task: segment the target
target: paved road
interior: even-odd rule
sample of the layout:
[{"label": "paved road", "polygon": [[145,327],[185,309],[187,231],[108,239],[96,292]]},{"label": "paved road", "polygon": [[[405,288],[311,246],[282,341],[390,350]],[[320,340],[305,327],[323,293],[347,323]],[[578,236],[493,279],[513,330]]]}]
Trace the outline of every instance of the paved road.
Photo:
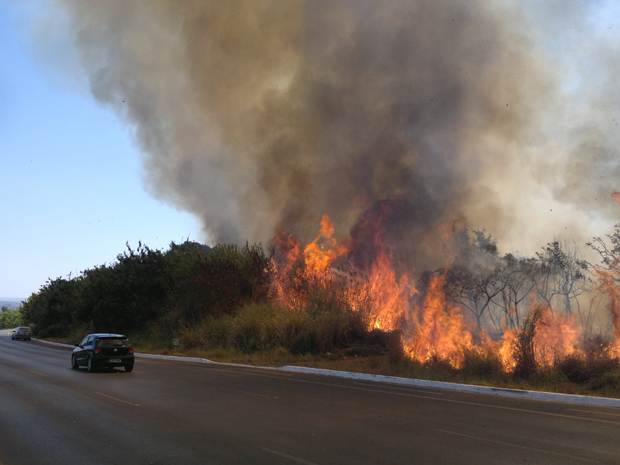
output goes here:
[{"label": "paved road", "polygon": [[0,465],[41,464],[123,464],[307,464],[559,464],[620,463],[620,409],[590,407],[358,381],[304,374],[219,365],[137,359],[134,372],[115,371],[95,373],[70,370],[68,349],[51,347],[32,341],[13,341],[0,331]]}]

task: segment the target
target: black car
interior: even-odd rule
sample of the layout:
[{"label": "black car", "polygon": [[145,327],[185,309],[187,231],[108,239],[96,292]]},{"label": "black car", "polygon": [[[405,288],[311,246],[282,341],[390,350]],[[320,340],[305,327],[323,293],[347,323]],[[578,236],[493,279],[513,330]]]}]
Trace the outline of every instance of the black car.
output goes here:
[{"label": "black car", "polygon": [[85,337],[80,344],[76,344],[76,348],[73,351],[71,359],[71,367],[76,370],[81,366],[86,366],[89,372],[105,367],[109,368],[121,366],[128,372],[133,371],[134,361],[134,351],[128,339],[124,335],[118,334],[101,334],[91,334]]}]

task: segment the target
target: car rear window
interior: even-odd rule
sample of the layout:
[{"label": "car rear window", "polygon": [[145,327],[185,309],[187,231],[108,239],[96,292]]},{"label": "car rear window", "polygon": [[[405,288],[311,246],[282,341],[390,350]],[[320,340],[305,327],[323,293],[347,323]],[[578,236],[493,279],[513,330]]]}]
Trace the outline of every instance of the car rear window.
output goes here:
[{"label": "car rear window", "polygon": [[126,347],[130,346],[130,342],[125,338],[98,338],[97,343],[97,347]]}]

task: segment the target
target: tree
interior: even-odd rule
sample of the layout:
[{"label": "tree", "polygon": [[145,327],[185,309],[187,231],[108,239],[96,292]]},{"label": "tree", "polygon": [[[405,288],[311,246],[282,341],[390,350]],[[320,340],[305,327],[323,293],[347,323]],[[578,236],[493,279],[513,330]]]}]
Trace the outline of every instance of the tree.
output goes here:
[{"label": "tree", "polygon": [[458,251],[454,263],[446,270],[445,289],[447,298],[465,308],[474,316],[479,331],[483,328],[484,315],[493,303],[493,299],[503,290],[504,283],[500,278],[502,264],[497,255],[497,246],[494,240],[482,231],[463,228],[453,236],[453,247]]},{"label": "tree", "polygon": [[595,272],[601,280],[601,290],[607,293],[609,297],[609,309],[616,340],[620,340],[620,235],[620,224],[615,226],[615,232],[611,235],[605,235],[611,244],[608,246],[605,240],[599,237],[595,237],[588,245],[600,255],[604,267],[594,267]]},{"label": "tree", "polygon": [[579,252],[576,246],[567,243],[561,244],[557,241],[553,241],[536,254],[538,265],[535,282],[538,297],[552,310],[559,308],[554,303],[561,304],[567,314],[572,315],[575,310],[581,315],[579,296],[593,289],[592,282],[588,275],[589,267],[587,262],[579,257]]},{"label": "tree", "polygon": [[505,284],[501,279],[501,268],[498,267],[491,270],[485,270],[477,267],[473,271],[463,266],[457,265],[447,270],[446,275],[446,297],[453,302],[462,306],[472,313],[476,321],[478,332],[483,328],[483,317],[496,296],[502,292]]},{"label": "tree", "polygon": [[0,329],[6,329],[13,328],[24,325],[23,315],[22,314],[21,307],[12,310],[3,305],[0,315]]},{"label": "tree", "polygon": [[83,323],[92,323],[94,331],[117,332],[129,332],[141,328],[165,312],[172,283],[168,260],[160,250],[154,250],[139,242],[138,248],[134,251],[127,243],[127,251],[117,256],[117,262],[111,266],[104,265],[82,272],[86,281],[83,295],[84,303],[79,314],[79,320]]},{"label": "tree", "polygon": [[49,279],[39,292],[31,295],[23,305],[23,319],[33,327],[34,333],[42,337],[53,336],[61,336],[67,333],[72,327],[81,306],[83,280],[81,276],[70,279],[59,278]]},{"label": "tree", "polygon": [[497,328],[504,326],[514,329],[519,328],[521,324],[520,321],[521,306],[522,302],[526,300],[535,286],[534,272],[535,268],[535,263],[534,259],[525,258],[517,259],[511,254],[506,254],[503,258],[505,265],[498,274],[498,285],[500,292],[492,299],[494,303],[501,312],[500,315],[492,315],[493,321]]}]

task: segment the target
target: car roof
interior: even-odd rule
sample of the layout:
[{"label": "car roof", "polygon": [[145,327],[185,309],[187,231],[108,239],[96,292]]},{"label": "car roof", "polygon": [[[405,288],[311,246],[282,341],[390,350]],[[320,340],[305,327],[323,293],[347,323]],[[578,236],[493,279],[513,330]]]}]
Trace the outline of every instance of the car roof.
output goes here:
[{"label": "car roof", "polygon": [[125,338],[126,336],[122,334],[106,333],[93,333],[95,334],[91,334],[88,336],[93,336],[98,338],[103,337],[104,337]]}]

